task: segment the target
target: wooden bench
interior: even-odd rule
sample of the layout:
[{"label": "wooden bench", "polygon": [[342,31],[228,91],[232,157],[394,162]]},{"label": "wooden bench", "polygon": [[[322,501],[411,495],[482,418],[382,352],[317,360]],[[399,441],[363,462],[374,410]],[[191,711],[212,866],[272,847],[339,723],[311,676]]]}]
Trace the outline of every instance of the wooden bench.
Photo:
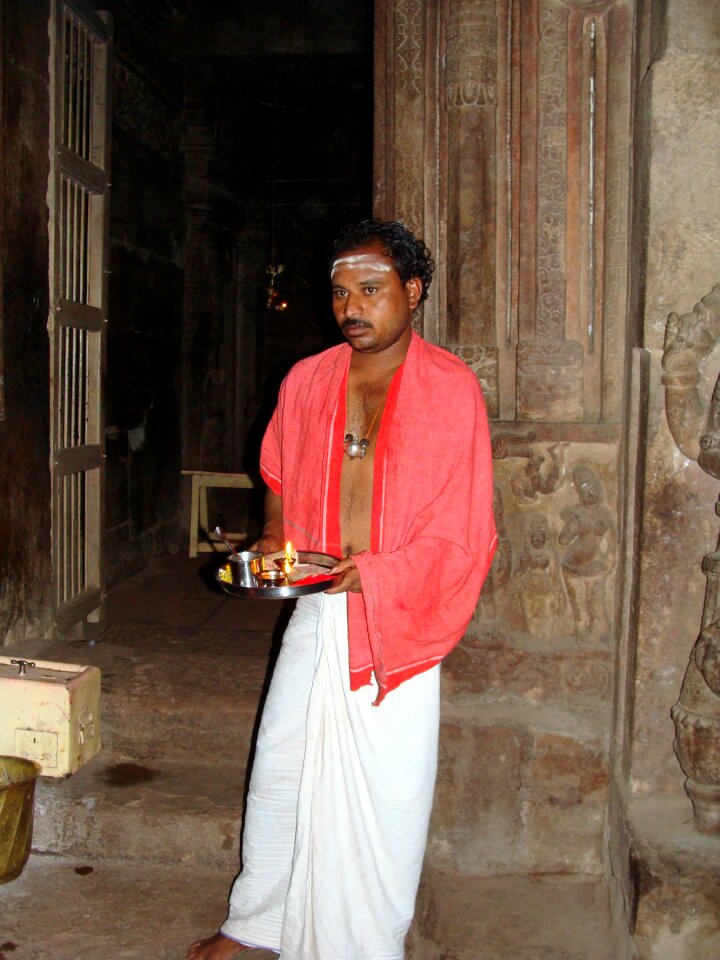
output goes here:
[{"label": "wooden bench", "polygon": [[[199,552],[214,552],[216,545],[223,542],[208,527],[208,516],[207,493],[208,488],[221,488],[252,489],[254,484],[250,476],[244,473],[230,473],[195,470],[181,470],[182,475],[190,476],[192,480],[190,529],[189,534],[189,556],[194,559]],[[225,532],[231,542],[243,540],[247,535],[247,531]]]}]

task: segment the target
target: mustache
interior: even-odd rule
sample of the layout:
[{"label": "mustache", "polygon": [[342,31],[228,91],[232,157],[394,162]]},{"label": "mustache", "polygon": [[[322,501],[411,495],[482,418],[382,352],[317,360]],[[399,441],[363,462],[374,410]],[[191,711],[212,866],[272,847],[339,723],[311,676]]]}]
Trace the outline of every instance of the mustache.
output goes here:
[{"label": "mustache", "polygon": [[359,326],[364,328],[371,329],[372,325],[369,323],[360,319],[352,318],[347,318],[341,325],[342,330],[348,329],[350,327],[355,327]]}]

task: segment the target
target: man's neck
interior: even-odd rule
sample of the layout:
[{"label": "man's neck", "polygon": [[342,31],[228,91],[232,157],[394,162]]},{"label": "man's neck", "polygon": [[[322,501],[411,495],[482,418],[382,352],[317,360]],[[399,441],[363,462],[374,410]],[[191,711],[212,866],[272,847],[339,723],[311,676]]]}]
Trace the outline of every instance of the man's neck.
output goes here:
[{"label": "man's neck", "polygon": [[412,332],[408,329],[408,336],[403,335],[395,344],[378,353],[363,353],[355,350],[351,356],[350,367],[352,373],[370,379],[380,379],[393,372],[403,363],[408,352],[412,337]]}]

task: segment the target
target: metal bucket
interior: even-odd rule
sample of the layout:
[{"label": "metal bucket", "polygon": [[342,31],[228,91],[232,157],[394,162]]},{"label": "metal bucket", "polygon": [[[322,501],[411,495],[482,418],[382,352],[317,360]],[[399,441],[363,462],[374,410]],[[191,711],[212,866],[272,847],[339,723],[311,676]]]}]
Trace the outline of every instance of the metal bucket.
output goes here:
[{"label": "metal bucket", "polygon": [[40,765],[31,760],[10,756],[0,756],[0,884],[10,882],[19,876],[29,856],[32,838],[34,797],[36,780],[41,771]]}]

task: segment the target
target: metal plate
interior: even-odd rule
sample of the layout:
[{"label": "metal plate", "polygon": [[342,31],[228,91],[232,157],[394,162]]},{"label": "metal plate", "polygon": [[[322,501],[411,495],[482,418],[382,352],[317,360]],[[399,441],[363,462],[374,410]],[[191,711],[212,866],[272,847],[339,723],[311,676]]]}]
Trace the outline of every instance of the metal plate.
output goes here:
[{"label": "metal plate", "polygon": [[[224,582],[219,579],[219,569],[215,575],[223,590],[232,596],[253,599],[285,600],[316,593],[323,592],[336,584],[339,579],[338,575],[329,580],[311,584],[296,586],[291,585],[247,587]],[[310,563],[331,568],[338,562],[338,558],[326,554],[302,551],[298,551],[298,563]]]}]

